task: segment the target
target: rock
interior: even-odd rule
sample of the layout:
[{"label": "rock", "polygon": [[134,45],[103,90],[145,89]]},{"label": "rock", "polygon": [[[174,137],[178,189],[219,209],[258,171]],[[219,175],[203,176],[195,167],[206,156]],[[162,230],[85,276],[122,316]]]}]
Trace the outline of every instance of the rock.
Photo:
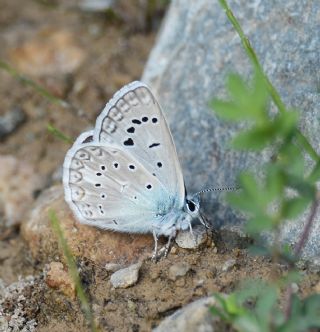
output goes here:
[{"label": "rock", "polygon": [[29,317],[36,317],[39,310],[39,294],[43,289],[43,285],[40,280],[32,276],[28,276],[28,277],[21,279],[17,282],[11,284],[7,286],[1,285],[0,292],[0,331],[6,332],[9,331],[24,331],[32,332],[36,330],[37,323],[35,319]]},{"label": "rock", "polygon": [[169,279],[174,281],[178,278],[186,275],[189,270],[190,270],[190,266],[189,264],[185,262],[181,262],[174,265],[170,266],[168,273],[168,277]]},{"label": "rock", "polygon": [[24,221],[34,199],[33,197],[34,193],[42,187],[44,183],[44,179],[36,172],[34,166],[23,160],[19,160],[13,156],[9,155],[1,155],[0,160],[0,213],[3,217],[3,222],[0,218],[0,223],[7,227],[18,224]]},{"label": "rock", "polygon": [[138,280],[139,275],[139,271],[142,264],[141,262],[134,264],[126,268],[119,270],[112,274],[110,279],[111,283],[114,288],[127,288],[136,284]]},{"label": "rock", "polygon": [[56,30],[47,28],[40,31],[34,38],[27,40],[20,46],[10,51],[10,57],[12,61],[19,70],[29,75],[36,76],[66,74],[74,72],[83,62],[85,58],[85,51],[75,44],[75,37],[69,31],[63,30]]},{"label": "rock", "polygon": [[72,254],[76,259],[87,260],[103,266],[108,263],[127,264],[132,264],[145,257],[151,256],[154,243],[152,235],[128,234],[114,232],[110,232],[78,223],[74,218],[72,212],[65,202],[63,191],[61,185],[57,185],[43,192],[38,198],[33,207],[29,217],[23,224],[21,229],[23,238],[26,240],[34,259],[40,262],[48,262],[51,258],[55,258],[57,255],[63,257],[62,253],[59,248],[56,235],[53,233],[48,214],[50,209],[55,211],[59,222]]},{"label": "rock", "polygon": [[184,231],[180,231],[175,239],[175,241],[179,247],[186,249],[192,249],[196,248],[205,243],[208,239],[208,233],[206,229],[203,225],[195,225],[192,230],[193,234],[188,230]]},{"label": "rock", "polygon": [[21,108],[16,107],[9,111],[4,114],[4,115],[0,116],[0,140],[1,140],[12,133],[13,132],[26,120],[26,115]]},{"label": "rock", "polygon": [[303,261],[299,261],[300,265],[298,265],[298,268],[302,269],[306,269],[311,273],[320,273],[320,258],[318,257],[314,257],[307,262]]},{"label": "rock", "polygon": [[121,265],[120,264],[112,263],[107,263],[105,266],[105,270],[109,272],[116,272],[116,271],[121,269]]},{"label": "rock", "polygon": [[248,248],[252,243],[253,239],[248,236],[243,230],[243,225],[232,225],[228,224],[230,225],[224,225],[219,228],[219,233],[216,239],[215,240],[217,247],[222,248],[228,249],[228,250],[237,248],[242,249]]},{"label": "rock", "polygon": [[[143,80],[153,88],[168,118],[183,169],[187,189],[190,194],[205,188],[234,186],[237,173],[244,169],[258,170],[262,162],[270,158],[267,152],[257,154],[238,152],[229,149],[230,140],[238,130],[234,125],[221,121],[209,107],[208,103],[212,98],[225,96],[225,78],[229,72],[236,72],[248,77],[252,71],[252,67],[237,35],[228,20],[218,1],[201,0],[190,3],[182,0],[172,0],[159,36],[144,71]],[[313,74],[318,72],[320,61],[318,48],[320,35],[312,32],[317,30],[319,20],[317,14],[320,10],[320,3],[306,0],[271,3],[267,1],[260,1],[249,4],[246,0],[239,1],[231,0],[230,5],[257,53],[263,67],[285,102],[291,108],[301,109],[301,129],[311,141],[312,145],[319,151],[320,141],[319,131],[320,119],[315,112],[319,109],[320,97],[318,90],[319,77]],[[203,206],[216,227],[229,223],[238,223],[244,218],[231,209],[218,192],[203,194]],[[305,257],[320,255],[320,219],[318,214],[317,221],[305,250]],[[287,224],[282,237],[284,241],[291,243],[297,239],[302,228],[303,217],[299,222]]]},{"label": "rock", "polygon": [[63,264],[59,262],[53,262],[51,263],[50,263],[48,272],[47,272],[45,280],[47,285],[52,288],[58,289],[69,298],[74,299],[76,294],[76,290],[75,285],[69,273],[64,268]]},{"label": "rock", "polygon": [[91,12],[104,12],[111,8],[115,1],[113,0],[81,0],[79,4],[79,8],[84,11]]},{"label": "rock", "polygon": [[209,308],[217,303],[216,302],[213,297],[208,297],[196,301],[189,304],[181,309],[177,311],[172,315],[166,318],[160,323],[158,327],[153,330],[155,332],[182,332],[180,331],[189,332],[210,332],[217,331],[214,326],[217,319],[210,313]]},{"label": "rock", "polygon": [[236,260],[234,259],[230,259],[228,260],[223,264],[222,269],[221,267],[222,272],[227,272],[231,270],[236,264]]}]

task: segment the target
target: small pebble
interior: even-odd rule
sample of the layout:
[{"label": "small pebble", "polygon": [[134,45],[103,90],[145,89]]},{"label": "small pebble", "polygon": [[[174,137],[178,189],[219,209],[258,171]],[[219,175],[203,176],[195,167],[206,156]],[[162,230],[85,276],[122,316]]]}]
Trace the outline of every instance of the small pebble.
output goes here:
[{"label": "small pebble", "polygon": [[296,283],[292,283],[291,286],[292,291],[295,295],[299,290],[299,287]]},{"label": "small pebble", "polygon": [[110,279],[111,283],[114,288],[127,288],[137,283],[139,275],[139,271],[141,267],[142,263],[140,262],[136,264],[134,264],[126,268],[121,269],[117,271],[112,274]]},{"label": "small pebble", "polygon": [[227,272],[231,270],[236,264],[236,260],[234,259],[230,259],[226,261],[222,267],[222,272]]},{"label": "small pebble", "polygon": [[121,269],[122,266],[120,264],[112,263],[107,263],[105,266],[105,270],[108,272],[115,272]]},{"label": "small pebble", "polygon": [[89,12],[104,12],[112,7],[114,0],[81,0],[79,4],[79,8],[84,11]]},{"label": "small pebble", "polygon": [[173,246],[170,251],[170,254],[174,255],[177,254],[178,249],[174,246]]},{"label": "small pebble", "polygon": [[169,269],[168,273],[168,277],[169,279],[174,281],[179,277],[185,276],[190,269],[190,265],[188,263],[182,262],[171,266]]},{"label": "small pebble", "polygon": [[198,287],[194,290],[193,294],[194,296],[198,296],[201,297],[205,295],[206,294],[206,290],[202,287]]},{"label": "small pebble", "polygon": [[127,302],[128,310],[132,312],[135,312],[137,308],[137,307],[136,303],[129,299]]},{"label": "small pebble", "polygon": [[15,107],[17,108],[14,108],[10,111],[6,112],[4,115],[0,116],[0,139],[2,139],[7,136],[9,135],[26,120],[26,116],[24,112],[23,112],[21,108]]},{"label": "small pebble", "polygon": [[64,268],[63,264],[60,262],[51,262],[45,280],[47,285],[52,288],[58,289],[63,293],[70,298],[74,299],[76,294],[75,291],[75,285],[70,275]]},{"label": "small pebble", "polygon": [[197,225],[193,227],[193,234],[188,230],[184,231],[180,231],[175,239],[175,241],[179,247],[186,249],[194,249],[205,243],[206,243],[208,236],[206,228],[202,225]]}]

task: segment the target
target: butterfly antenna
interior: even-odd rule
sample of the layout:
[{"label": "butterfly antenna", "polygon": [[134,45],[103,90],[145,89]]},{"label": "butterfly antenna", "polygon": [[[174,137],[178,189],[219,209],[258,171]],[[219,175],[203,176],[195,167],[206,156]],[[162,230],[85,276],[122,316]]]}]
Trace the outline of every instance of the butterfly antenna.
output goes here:
[{"label": "butterfly antenna", "polygon": [[209,192],[220,191],[220,192],[223,191],[235,191],[241,189],[240,187],[223,187],[219,188],[210,188],[202,190],[197,193],[198,194]]}]

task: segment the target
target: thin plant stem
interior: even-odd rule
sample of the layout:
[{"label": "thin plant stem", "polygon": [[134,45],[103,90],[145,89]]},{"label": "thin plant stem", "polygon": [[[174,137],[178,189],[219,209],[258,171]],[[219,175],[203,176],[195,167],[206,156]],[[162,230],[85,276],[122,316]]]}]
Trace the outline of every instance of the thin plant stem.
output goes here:
[{"label": "thin plant stem", "polygon": [[42,86],[36,83],[36,82],[20,73],[14,68],[7,63],[2,60],[0,60],[0,69],[4,70],[8,73],[14,78],[21,82],[23,84],[31,87],[51,102],[55,104],[57,104],[65,108],[70,108],[69,104],[65,101],[55,96]]},{"label": "thin plant stem", "polygon": [[[273,101],[281,113],[287,112],[286,107],[282,100],[280,95],[277,90],[273,85],[264,71],[256,53],[253,48],[248,38],[243,31],[241,26],[231,10],[226,0],[219,0],[220,4],[225,11],[228,18],[231,23],[238,34],[240,38],[242,44],[247,54],[253,65],[256,69],[261,75],[264,79],[268,90],[270,94]],[[319,158],[318,154],[311,145],[305,136],[296,128],[296,133],[300,143],[306,151],[307,151],[311,158],[318,162]]]},{"label": "thin plant stem", "polygon": [[49,216],[52,227],[55,233],[58,238],[59,244],[67,261],[68,269],[73,281],[75,284],[77,296],[81,304],[81,308],[84,314],[86,319],[89,323],[92,332],[99,332],[99,330],[96,326],[89,302],[82,286],[77,267],[73,256],[68,245],[55,212],[55,211],[49,209]]},{"label": "thin plant stem", "polygon": [[[307,221],[305,225],[304,226],[303,231],[299,239],[294,248],[294,253],[295,259],[299,259],[301,255],[303,249],[309,237],[310,231],[312,227],[319,205],[320,201],[320,196],[317,192],[317,196],[313,203],[311,207],[311,210]],[[285,308],[284,310],[287,321],[290,317],[292,306],[292,299],[293,293],[291,284],[289,284],[286,291],[286,299],[287,299]],[[291,264],[290,269],[294,268],[293,267],[293,264]]]},{"label": "thin plant stem", "polygon": [[33,80],[26,76],[20,73],[14,68],[4,61],[0,59],[0,69],[5,71],[14,78],[23,84],[32,88],[52,103],[60,106],[66,109],[70,110],[75,114],[87,120],[89,120],[83,111],[77,108],[70,103],[62,99],[55,96],[49,91],[45,88],[37,83]]},{"label": "thin plant stem", "polygon": [[[309,217],[304,227],[303,231],[299,240],[296,244],[294,248],[294,255],[298,258],[300,257],[302,250],[304,247],[309,237],[310,231],[312,227],[317,210],[319,205],[320,197],[316,197],[311,207],[311,209]],[[316,195],[319,196],[319,194]]]},{"label": "thin plant stem", "polygon": [[277,106],[280,112],[286,112],[286,108],[279,94],[272,84],[267,76],[264,71],[254,50],[251,45],[249,40],[244,33],[241,26],[228,5],[226,0],[219,0],[220,4],[224,9],[229,20],[237,32],[241,40],[243,46],[248,56],[255,67],[265,80],[268,89],[274,102]]},{"label": "thin plant stem", "polygon": [[52,125],[50,124],[48,124],[47,127],[48,132],[58,138],[62,140],[67,143],[71,144],[73,143],[73,139],[70,137],[64,134],[58,129]]}]

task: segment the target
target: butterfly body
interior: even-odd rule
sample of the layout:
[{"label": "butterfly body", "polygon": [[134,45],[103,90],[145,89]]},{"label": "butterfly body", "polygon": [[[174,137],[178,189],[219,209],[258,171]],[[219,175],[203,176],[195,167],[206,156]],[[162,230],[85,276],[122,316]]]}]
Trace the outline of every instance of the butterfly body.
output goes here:
[{"label": "butterfly body", "polygon": [[108,103],[97,119],[94,130],[81,134],[65,156],[63,180],[65,192],[65,198],[79,222],[109,230],[132,233],[146,233],[151,232],[156,236],[163,235],[171,238],[175,236],[177,231],[191,228],[191,222],[197,218],[201,218],[199,211],[199,197],[186,198],[183,178],[181,169],[171,134],[164,116],[158,103],[148,87],[140,82],[133,82],[118,91]]}]

